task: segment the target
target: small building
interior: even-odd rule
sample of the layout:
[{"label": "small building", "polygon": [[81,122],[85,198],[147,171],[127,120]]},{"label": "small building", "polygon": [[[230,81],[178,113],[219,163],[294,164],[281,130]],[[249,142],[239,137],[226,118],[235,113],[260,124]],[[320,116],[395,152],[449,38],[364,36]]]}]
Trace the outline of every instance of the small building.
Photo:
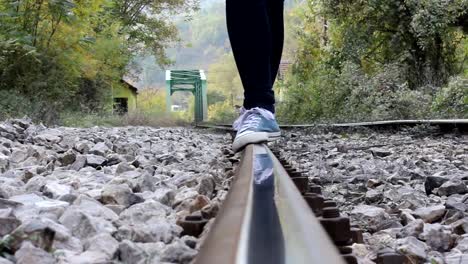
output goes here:
[{"label": "small building", "polygon": [[122,115],[133,111],[137,109],[137,102],[138,88],[129,81],[122,78],[121,83],[122,85],[113,88],[113,94],[112,92],[113,100],[113,107],[114,113],[120,114]]}]

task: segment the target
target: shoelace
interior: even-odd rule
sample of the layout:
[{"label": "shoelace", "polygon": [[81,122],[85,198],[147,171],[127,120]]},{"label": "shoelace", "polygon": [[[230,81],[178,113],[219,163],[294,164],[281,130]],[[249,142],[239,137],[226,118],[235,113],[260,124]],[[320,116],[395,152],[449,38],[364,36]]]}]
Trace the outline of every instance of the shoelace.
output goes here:
[{"label": "shoelace", "polygon": [[238,119],[234,122],[233,127],[235,130],[240,131],[246,128],[249,128],[253,126],[257,126],[261,120],[260,115],[266,118],[267,119],[272,120],[275,118],[273,113],[269,111],[262,108],[257,107],[247,110],[241,107],[241,114]]}]

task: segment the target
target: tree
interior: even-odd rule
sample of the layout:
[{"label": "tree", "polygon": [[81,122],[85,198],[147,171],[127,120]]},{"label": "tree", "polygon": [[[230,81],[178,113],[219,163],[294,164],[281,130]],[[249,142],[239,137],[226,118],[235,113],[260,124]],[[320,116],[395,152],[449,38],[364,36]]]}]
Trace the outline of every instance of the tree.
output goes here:
[{"label": "tree", "polygon": [[461,39],[465,37],[459,27],[466,28],[468,1],[464,0],[447,1],[433,0],[383,0],[361,1],[322,0],[314,3],[318,3],[319,13],[331,22],[340,36],[339,44],[334,47],[341,60],[349,60],[358,64],[369,63],[374,67],[397,61],[407,66],[407,80],[413,89],[426,84],[439,86],[446,83],[449,76],[456,73],[455,62],[455,50]]}]

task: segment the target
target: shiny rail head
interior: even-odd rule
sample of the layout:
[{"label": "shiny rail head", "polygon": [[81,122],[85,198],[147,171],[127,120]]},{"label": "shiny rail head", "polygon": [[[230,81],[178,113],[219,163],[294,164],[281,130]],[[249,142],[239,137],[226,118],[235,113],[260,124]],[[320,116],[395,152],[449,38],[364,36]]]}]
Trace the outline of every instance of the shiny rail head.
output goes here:
[{"label": "shiny rail head", "polygon": [[243,152],[242,159],[236,172],[236,176],[226,199],[207,238],[202,246],[195,263],[199,264],[226,263],[239,264],[250,263],[261,264],[265,263],[272,264],[292,263],[297,264],[305,263],[338,264],[345,263],[337,249],[333,244],[292,181],[277,159],[266,145],[248,145]]}]

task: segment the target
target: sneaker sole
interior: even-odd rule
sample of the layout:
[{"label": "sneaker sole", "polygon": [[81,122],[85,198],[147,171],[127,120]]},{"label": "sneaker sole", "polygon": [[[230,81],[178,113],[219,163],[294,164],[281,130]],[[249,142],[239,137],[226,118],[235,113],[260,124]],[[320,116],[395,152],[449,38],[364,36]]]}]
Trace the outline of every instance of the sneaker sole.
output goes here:
[{"label": "sneaker sole", "polygon": [[281,136],[281,132],[253,132],[251,133],[245,134],[235,138],[234,142],[233,143],[232,148],[234,152],[238,152],[239,151],[247,145],[250,144],[255,144],[269,141],[273,141],[277,139]]}]

